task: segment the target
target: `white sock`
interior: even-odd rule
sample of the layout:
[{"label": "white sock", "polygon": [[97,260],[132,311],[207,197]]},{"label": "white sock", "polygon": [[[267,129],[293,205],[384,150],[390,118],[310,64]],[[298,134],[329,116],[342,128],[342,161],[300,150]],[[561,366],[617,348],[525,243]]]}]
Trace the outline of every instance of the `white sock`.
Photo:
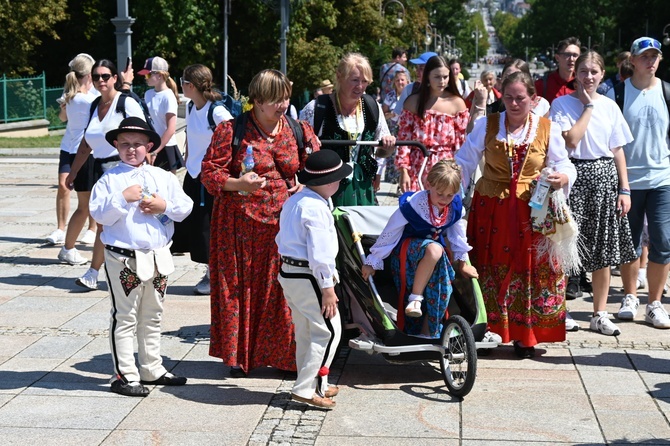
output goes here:
[{"label": "white sock", "polygon": [[424,297],[422,295],[416,294],[410,294],[408,300],[409,302],[418,301],[420,302],[423,301]]},{"label": "white sock", "polygon": [[88,271],[91,275],[91,276],[97,280],[99,273],[99,271],[94,269],[95,268],[89,268]]},{"label": "white sock", "polygon": [[647,275],[646,270],[646,268],[639,268],[638,275],[638,279],[641,280],[641,281],[646,279]]}]

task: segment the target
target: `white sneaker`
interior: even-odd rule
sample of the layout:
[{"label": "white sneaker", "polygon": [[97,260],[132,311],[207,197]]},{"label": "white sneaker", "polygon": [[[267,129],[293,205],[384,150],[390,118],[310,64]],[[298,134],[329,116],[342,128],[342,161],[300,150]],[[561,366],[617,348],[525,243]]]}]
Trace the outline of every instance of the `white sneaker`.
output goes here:
[{"label": "white sneaker", "polygon": [[590,329],[605,335],[612,336],[617,336],[621,333],[619,329],[609,318],[609,314],[605,311],[597,312],[595,316],[592,316],[590,323]]},{"label": "white sneaker", "polygon": [[64,243],[65,241],[65,233],[62,229],[58,229],[54,231],[46,238],[47,242],[52,245],[60,245]]},{"label": "white sneaker", "polygon": [[637,288],[638,290],[646,288],[647,284],[647,282],[646,278],[642,277],[638,277],[637,282]]},{"label": "white sneaker", "polygon": [[565,323],[566,331],[570,332],[574,332],[579,330],[579,326],[576,321],[572,318],[570,314],[566,311],[566,316]]},{"label": "white sneaker", "polygon": [[611,269],[611,275],[616,276],[621,276],[620,266],[612,266]]},{"label": "white sneaker", "polygon": [[502,340],[501,336],[496,333],[487,330],[482,339],[482,342],[494,342],[498,344],[502,344]]},{"label": "white sneaker", "polygon": [[81,265],[87,263],[88,259],[84,258],[79,252],[76,248],[71,249],[69,250],[64,247],[62,247],[58,255],[58,259],[62,261],[71,265]]},{"label": "white sneaker", "polygon": [[656,328],[670,328],[670,318],[667,312],[663,306],[660,301],[656,301],[646,306],[645,315],[645,322],[652,324]]},{"label": "white sneaker", "polygon": [[626,294],[622,300],[620,308],[617,315],[618,319],[625,320],[633,320],[636,316],[639,305],[639,299],[635,296],[631,294]]},{"label": "white sneaker", "polygon": [[195,294],[204,295],[208,295],[211,293],[210,284],[210,280],[209,269],[207,271],[200,281],[196,285],[194,289]]},{"label": "white sneaker", "polygon": [[89,245],[94,244],[96,237],[96,232],[91,230],[87,230],[86,232],[79,241],[80,241],[80,243]]},{"label": "white sneaker", "polygon": [[98,290],[98,271],[91,268],[89,268],[84,275],[77,279],[76,279],[75,283],[80,286],[86,288],[90,290]]}]

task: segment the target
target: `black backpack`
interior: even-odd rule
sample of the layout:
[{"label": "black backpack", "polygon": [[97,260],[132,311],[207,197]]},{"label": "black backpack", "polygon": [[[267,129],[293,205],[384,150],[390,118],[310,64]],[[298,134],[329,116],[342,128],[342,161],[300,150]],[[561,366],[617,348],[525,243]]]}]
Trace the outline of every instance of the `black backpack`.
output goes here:
[{"label": "black backpack", "polygon": [[[140,106],[144,115],[144,119],[151,129],[151,130],[156,131],[146,102],[135,93],[129,90],[122,91],[117,103],[115,110],[116,113],[121,113],[125,119],[127,117],[125,103],[127,97],[132,97]],[[93,115],[101,100],[101,96],[98,96],[91,104],[89,118],[89,123]]]},{"label": "black backpack", "polygon": [[[241,102],[234,99],[229,95],[223,92],[218,92],[222,97],[222,99],[212,102],[210,104],[207,114],[207,118],[210,130],[214,131],[217,125],[214,120],[213,113],[214,109],[219,106],[222,106],[235,118],[242,114],[242,106]],[[188,106],[189,115],[190,114],[194,105],[193,101],[189,101]]]},{"label": "black backpack", "polygon": [[[614,91],[615,101],[619,107],[622,113],[624,108],[625,86],[625,82],[620,82],[613,87]],[[668,109],[670,115],[670,83],[661,80],[662,84],[662,89],[665,102]],[[670,124],[668,127],[668,137],[670,137]]]},{"label": "black backpack", "polygon": [[[234,159],[243,139],[250,112],[245,112],[233,119],[233,137],[231,145],[232,151],[231,159]],[[301,156],[304,152],[304,136],[302,128],[299,122],[294,119],[289,115],[284,115],[292,131],[298,147],[298,151]]]},{"label": "black backpack", "polygon": [[[315,132],[319,132],[323,123],[325,116],[326,107],[330,101],[330,95],[324,95],[317,96],[315,104],[313,122],[314,123],[313,128]],[[371,96],[367,94],[363,94],[363,100],[367,108],[370,112],[370,116],[372,128],[376,128],[379,121],[379,106],[376,100]]]}]

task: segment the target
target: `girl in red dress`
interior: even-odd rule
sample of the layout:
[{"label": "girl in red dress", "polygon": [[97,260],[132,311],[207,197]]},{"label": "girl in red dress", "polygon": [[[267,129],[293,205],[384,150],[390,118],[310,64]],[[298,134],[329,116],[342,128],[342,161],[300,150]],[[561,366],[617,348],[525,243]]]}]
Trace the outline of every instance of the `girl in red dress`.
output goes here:
[{"label": "girl in red dress", "polygon": [[[441,159],[453,159],[456,152],[464,142],[469,118],[469,113],[464,101],[459,95],[455,77],[451,76],[448,64],[442,56],[433,56],[427,61],[423,74],[419,91],[408,97],[404,104],[404,110],[399,117],[398,140],[414,140],[422,142],[431,153],[421,180],[425,184],[427,173]],[[400,187],[403,192],[419,191],[418,175],[425,156],[418,150],[412,150],[407,146],[400,146],[394,162],[400,174]]]}]

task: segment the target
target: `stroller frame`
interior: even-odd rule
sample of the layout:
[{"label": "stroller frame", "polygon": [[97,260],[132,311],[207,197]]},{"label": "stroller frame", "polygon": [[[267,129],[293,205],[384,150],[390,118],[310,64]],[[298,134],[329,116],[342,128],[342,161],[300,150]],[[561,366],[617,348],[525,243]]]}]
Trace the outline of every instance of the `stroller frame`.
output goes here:
[{"label": "stroller frame", "polygon": [[[340,247],[338,262],[341,280],[337,287],[340,300],[340,307],[345,333],[355,330],[360,334],[347,342],[350,348],[373,354],[382,354],[389,362],[396,363],[439,360],[444,380],[450,394],[460,397],[467,395],[473,387],[476,375],[477,350],[498,347],[496,342],[480,342],[486,330],[486,316],[477,280],[461,278],[454,281],[454,292],[450,301],[448,312],[450,316],[443,321],[443,329],[439,339],[430,339],[405,334],[393,322],[398,311],[383,300],[382,295],[397,297],[397,291],[390,276],[390,267],[376,273],[377,281],[372,276],[366,282],[361,275],[361,268],[365,260],[364,244],[371,246],[376,236],[381,232],[391,214],[398,207],[352,206],[333,209]],[[465,286],[469,293],[479,296],[480,301],[461,312],[459,300]],[[340,141],[321,141],[325,145],[352,145],[359,144],[380,146],[380,142]],[[397,141],[395,145],[409,145],[417,147],[427,156],[427,151],[421,143],[414,141]],[[376,227],[372,229],[365,226],[365,214],[376,217]],[[427,161],[425,156],[422,172]]]}]

